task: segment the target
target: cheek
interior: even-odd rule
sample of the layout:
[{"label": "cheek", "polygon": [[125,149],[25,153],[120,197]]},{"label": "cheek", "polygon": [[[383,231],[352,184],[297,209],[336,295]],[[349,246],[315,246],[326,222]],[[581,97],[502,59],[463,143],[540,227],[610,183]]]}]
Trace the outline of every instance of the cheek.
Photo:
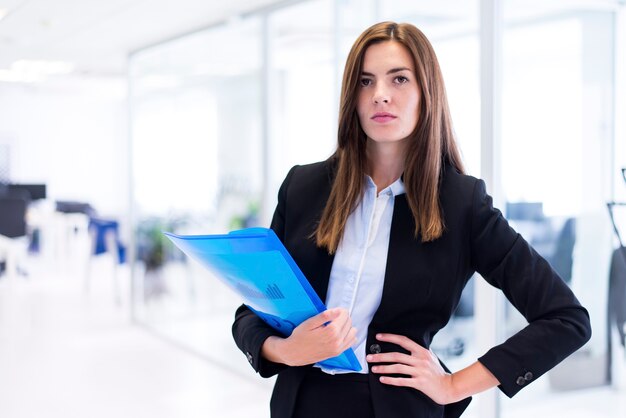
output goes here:
[{"label": "cheek", "polygon": [[409,119],[414,123],[416,124],[418,122],[419,114],[420,99],[419,95],[413,95],[408,99],[407,103],[407,107]]},{"label": "cheek", "polygon": [[365,117],[367,113],[366,100],[363,96],[364,95],[359,95],[358,99],[357,100],[357,104],[356,109],[359,120],[359,121],[363,126],[364,117]]}]

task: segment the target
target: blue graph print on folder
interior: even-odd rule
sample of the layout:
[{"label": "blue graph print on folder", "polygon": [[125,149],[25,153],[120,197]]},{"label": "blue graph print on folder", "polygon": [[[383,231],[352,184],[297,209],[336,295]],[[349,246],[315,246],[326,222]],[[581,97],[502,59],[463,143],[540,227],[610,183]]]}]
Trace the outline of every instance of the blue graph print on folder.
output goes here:
[{"label": "blue graph print on folder", "polygon": [[[247,306],[270,326],[284,335],[289,336],[295,327],[307,319],[327,309],[282,243],[271,229],[263,228],[251,228],[220,235],[184,236],[165,233],[172,242],[191,258],[199,262],[233,290],[242,297]],[[340,355],[318,363],[325,368],[339,370],[360,371],[361,367],[351,348]]]}]

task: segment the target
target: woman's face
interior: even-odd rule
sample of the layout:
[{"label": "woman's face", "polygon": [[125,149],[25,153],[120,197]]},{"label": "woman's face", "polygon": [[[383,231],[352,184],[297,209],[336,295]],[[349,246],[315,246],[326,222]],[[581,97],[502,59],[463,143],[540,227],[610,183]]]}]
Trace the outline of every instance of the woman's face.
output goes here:
[{"label": "woman's face", "polygon": [[369,46],[365,52],[357,103],[357,112],[361,126],[368,138],[378,144],[391,143],[399,143],[409,136],[415,129],[418,121],[418,111],[420,100],[420,89],[417,83],[412,56],[402,44],[394,41],[386,41]]}]

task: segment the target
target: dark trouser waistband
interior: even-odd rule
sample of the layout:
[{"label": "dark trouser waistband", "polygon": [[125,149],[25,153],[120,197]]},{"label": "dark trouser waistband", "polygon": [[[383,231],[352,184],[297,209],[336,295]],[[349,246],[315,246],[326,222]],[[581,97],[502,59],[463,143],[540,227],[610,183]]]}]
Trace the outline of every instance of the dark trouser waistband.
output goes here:
[{"label": "dark trouser waistband", "polygon": [[331,375],[322,371],[318,368],[312,367],[304,378],[298,391],[293,418],[345,418],[349,417],[368,418],[374,418],[373,408],[368,380],[368,375],[355,373]]}]

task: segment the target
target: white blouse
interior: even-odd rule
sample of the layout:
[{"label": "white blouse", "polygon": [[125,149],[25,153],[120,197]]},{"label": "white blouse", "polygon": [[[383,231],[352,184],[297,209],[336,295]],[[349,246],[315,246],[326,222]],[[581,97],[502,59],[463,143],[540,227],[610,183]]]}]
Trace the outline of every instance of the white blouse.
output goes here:
[{"label": "white blouse", "polygon": [[[368,374],[368,365],[365,359],[367,332],[370,323],[381,302],[385,274],[390,232],[394,206],[394,197],[405,192],[403,181],[399,179],[376,195],[377,188],[372,178],[366,175],[366,187],[361,201],[348,218],[341,241],[335,255],[330,275],[326,302],[327,308],[343,307],[349,311],[353,326],[357,328],[357,340],[353,348],[362,368],[360,373]],[[328,370],[316,364],[329,374],[348,373],[348,371]]]}]

